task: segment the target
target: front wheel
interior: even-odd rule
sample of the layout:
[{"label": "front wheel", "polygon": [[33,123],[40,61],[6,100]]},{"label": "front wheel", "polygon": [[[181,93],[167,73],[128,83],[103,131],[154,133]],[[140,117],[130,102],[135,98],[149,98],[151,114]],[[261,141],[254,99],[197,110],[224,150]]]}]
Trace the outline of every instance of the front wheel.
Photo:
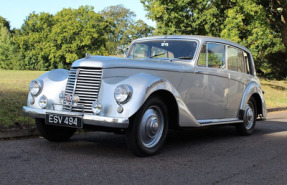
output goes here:
[{"label": "front wheel", "polygon": [[257,114],[256,103],[253,97],[251,97],[248,102],[245,109],[244,113],[243,122],[237,125],[236,128],[237,132],[241,135],[250,135],[254,132],[256,123]]},{"label": "front wheel", "polygon": [[126,139],[129,149],[134,153],[139,156],[148,156],[157,153],[162,146],[165,140],[167,134],[168,128],[168,114],[167,107],[159,97],[155,96],[148,99],[134,116],[130,119],[131,123],[126,133]]},{"label": "front wheel", "polygon": [[50,125],[45,124],[45,119],[40,119],[36,118],[35,120],[37,128],[40,134],[46,139],[50,141],[57,142],[65,141],[69,139],[76,131],[76,129],[74,128],[62,127]]}]

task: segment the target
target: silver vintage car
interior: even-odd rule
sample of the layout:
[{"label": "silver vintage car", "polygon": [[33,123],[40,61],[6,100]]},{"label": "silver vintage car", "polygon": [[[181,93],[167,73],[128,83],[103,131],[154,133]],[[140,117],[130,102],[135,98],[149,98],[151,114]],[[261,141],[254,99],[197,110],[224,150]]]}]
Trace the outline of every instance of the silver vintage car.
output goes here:
[{"label": "silver vintage car", "polygon": [[27,103],[23,108],[23,112],[27,115],[35,118],[37,127],[42,136],[50,141],[63,141],[69,139],[75,132],[77,128],[84,128],[110,132],[116,132],[125,134],[127,144],[131,151],[140,156],[146,156],[154,154],[161,148],[166,138],[168,129],[199,127],[228,124],[233,124],[240,135],[249,135],[254,132],[256,120],[266,118],[266,106],[259,80],[256,76],[253,58],[248,49],[238,44],[219,38],[200,36],[159,36],[138,39],[132,42],[124,58],[85,55],[87,56],[72,63],[71,70],[57,69],[46,73],[31,82]]}]

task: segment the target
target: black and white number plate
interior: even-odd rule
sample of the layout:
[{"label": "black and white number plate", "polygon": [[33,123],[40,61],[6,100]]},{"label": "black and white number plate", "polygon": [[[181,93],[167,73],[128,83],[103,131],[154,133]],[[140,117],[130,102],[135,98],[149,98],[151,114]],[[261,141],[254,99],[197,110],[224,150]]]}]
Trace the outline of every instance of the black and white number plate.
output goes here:
[{"label": "black and white number plate", "polygon": [[46,114],[46,124],[60,126],[72,127],[77,128],[82,128],[82,119],[78,117],[73,117],[64,115],[54,114]]}]

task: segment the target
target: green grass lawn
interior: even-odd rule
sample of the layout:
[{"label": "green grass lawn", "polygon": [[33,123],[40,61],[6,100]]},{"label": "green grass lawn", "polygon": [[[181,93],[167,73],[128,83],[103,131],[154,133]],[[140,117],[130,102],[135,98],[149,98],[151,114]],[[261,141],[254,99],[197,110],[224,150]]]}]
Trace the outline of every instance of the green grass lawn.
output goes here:
[{"label": "green grass lawn", "polygon": [[287,80],[283,80],[279,81],[263,79],[261,77],[260,81],[261,81],[262,88],[265,93],[264,95],[267,107],[267,108],[286,107],[287,107]]},{"label": "green grass lawn", "polygon": [[[27,97],[31,80],[35,79],[39,76],[45,72],[39,71],[18,71],[0,70],[0,127],[4,128],[24,125],[34,125],[34,119],[27,117],[22,114],[22,106],[26,105]],[[287,80],[282,81],[278,81],[262,79],[261,80],[262,87],[266,94],[264,94],[267,106],[267,108],[283,107],[287,107]]]},{"label": "green grass lawn", "polygon": [[27,117],[22,114],[22,106],[26,104],[29,87],[31,80],[35,79],[39,76],[44,73],[43,71],[39,72],[40,71],[20,71],[0,70],[0,127],[4,128],[11,127],[18,125],[34,124],[34,119]]}]

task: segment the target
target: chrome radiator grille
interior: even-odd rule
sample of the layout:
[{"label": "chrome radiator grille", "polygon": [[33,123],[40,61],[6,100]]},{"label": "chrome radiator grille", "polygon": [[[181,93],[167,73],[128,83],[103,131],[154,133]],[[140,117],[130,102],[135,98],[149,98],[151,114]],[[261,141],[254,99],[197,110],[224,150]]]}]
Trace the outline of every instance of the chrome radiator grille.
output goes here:
[{"label": "chrome radiator grille", "polygon": [[98,68],[71,68],[70,70],[65,92],[65,96],[70,95],[78,95],[80,99],[76,106],[70,106],[65,97],[63,103],[64,103],[63,110],[66,110],[74,112],[79,112],[92,113],[92,109],[91,109],[93,101],[95,101],[98,97],[98,95],[100,87],[102,75],[102,69]]}]

